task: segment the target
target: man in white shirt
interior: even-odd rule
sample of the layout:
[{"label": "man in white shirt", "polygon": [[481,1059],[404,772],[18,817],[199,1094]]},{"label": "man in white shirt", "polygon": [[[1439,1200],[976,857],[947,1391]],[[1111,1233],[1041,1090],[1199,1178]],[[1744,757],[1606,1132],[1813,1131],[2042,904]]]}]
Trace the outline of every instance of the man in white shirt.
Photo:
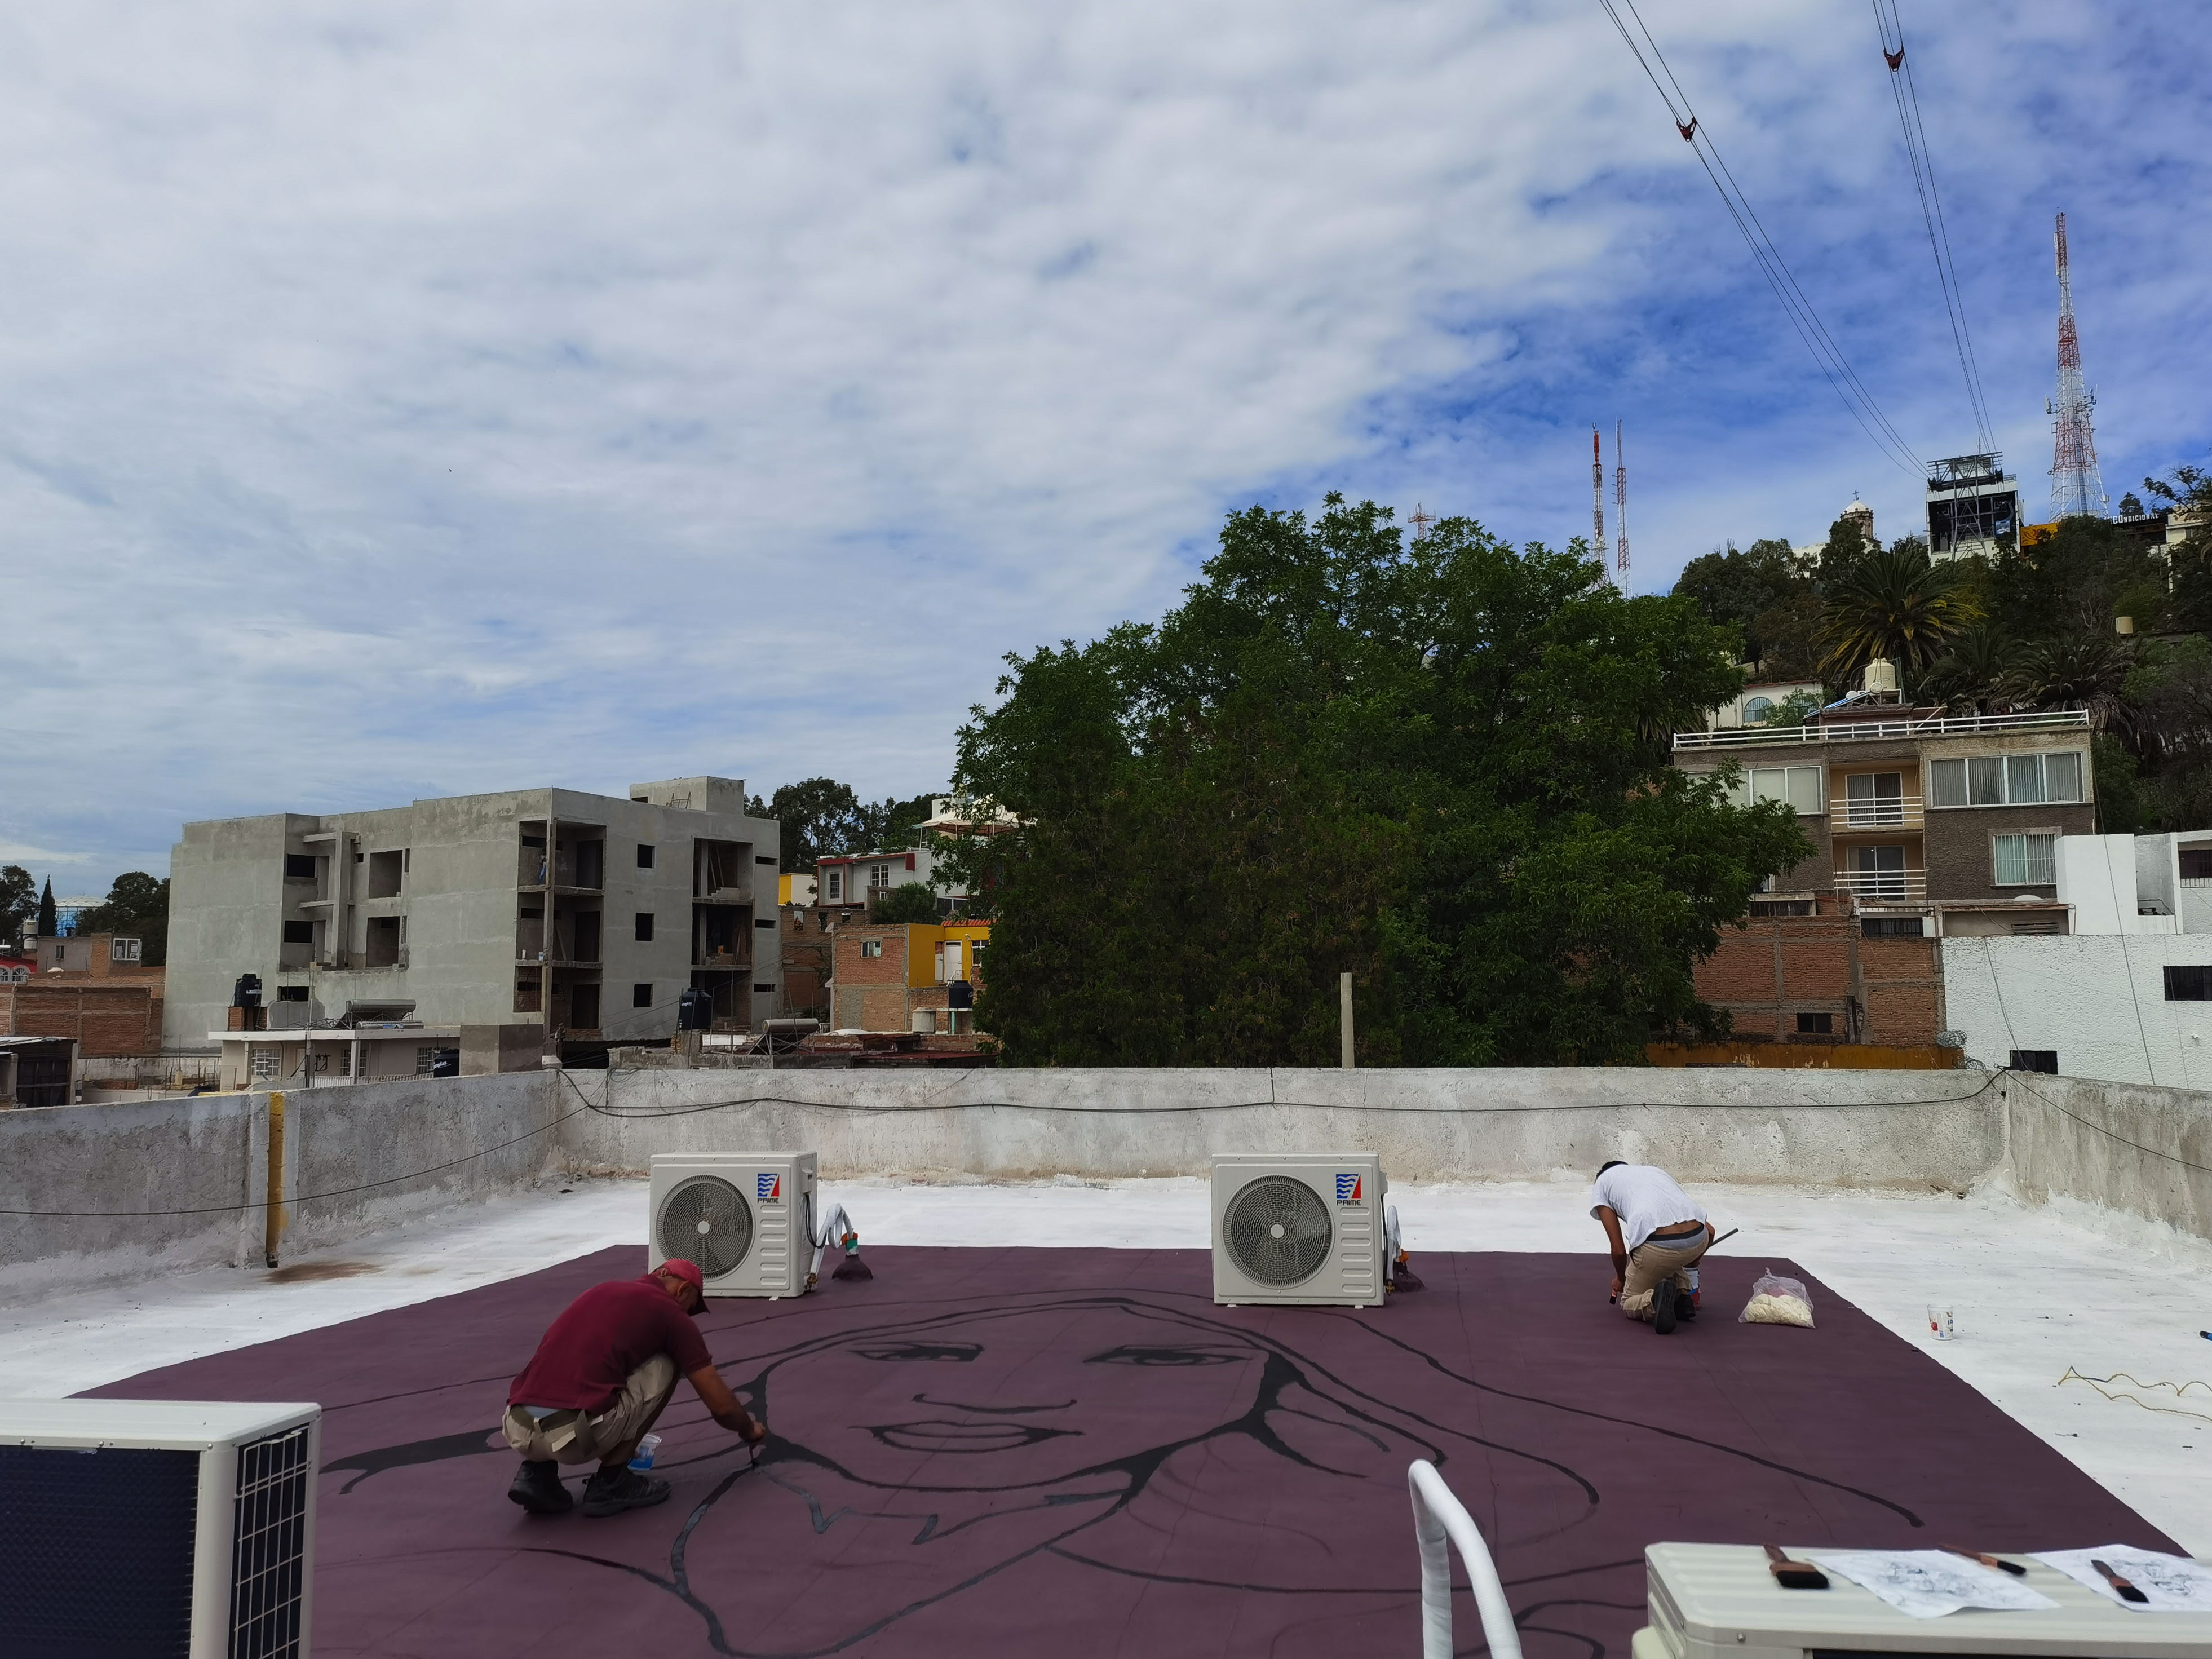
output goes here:
[{"label": "man in white shirt", "polygon": [[1662,1169],[1613,1160],[1601,1166],[1590,1194],[1590,1212],[1607,1231],[1613,1267],[1612,1293],[1625,1314],[1651,1324],[1658,1334],[1672,1334],[1679,1321],[1695,1319],[1688,1273],[1713,1243],[1713,1233],[1705,1212]]}]

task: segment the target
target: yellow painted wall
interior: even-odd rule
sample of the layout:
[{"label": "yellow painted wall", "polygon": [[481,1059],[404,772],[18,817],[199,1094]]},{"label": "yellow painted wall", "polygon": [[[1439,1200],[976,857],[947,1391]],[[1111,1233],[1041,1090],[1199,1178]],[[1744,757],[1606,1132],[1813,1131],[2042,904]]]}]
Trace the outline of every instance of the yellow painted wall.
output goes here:
[{"label": "yellow painted wall", "polygon": [[988,941],[992,925],[989,921],[960,922],[940,925],[909,925],[907,929],[907,951],[908,984],[911,988],[937,985],[937,946],[949,939],[963,943],[963,975],[975,983],[973,957],[975,947]]}]

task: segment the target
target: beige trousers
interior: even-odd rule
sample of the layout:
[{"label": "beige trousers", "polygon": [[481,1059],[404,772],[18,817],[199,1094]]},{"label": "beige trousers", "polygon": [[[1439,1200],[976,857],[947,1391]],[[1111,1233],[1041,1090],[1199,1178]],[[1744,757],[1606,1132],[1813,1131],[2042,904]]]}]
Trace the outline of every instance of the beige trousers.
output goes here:
[{"label": "beige trousers", "polygon": [[565,1411],[536,1420],[520,1406],[510,1406],[501,1425],[510,1446],[527,1462],[553,1461],[563,1464],[627,1462],[639,1441],[650,1430],[672,1397],[678,1376],[674,1362],[665,1354],[653,1356],[627,1377],[623,1391],[606,1410],[593,1416],[579,1411]]},{"label": "beige trousers", "polygon": [[1629,1316],[1649,1323],[1654,1320],[1654,1293],[1662,1279],[1672,1274],[1677,1292],[1686,1293],[1690,1290],[1686,1270],[1698,1263],[1713,1240],[1713,1231],[1709,1225],[1701,1235],[1692,1235],[1698,1242],[1688,1249],[1662,1249],[1651,1240],[1631,1252],[1620,1301],[1620,1310]]}]

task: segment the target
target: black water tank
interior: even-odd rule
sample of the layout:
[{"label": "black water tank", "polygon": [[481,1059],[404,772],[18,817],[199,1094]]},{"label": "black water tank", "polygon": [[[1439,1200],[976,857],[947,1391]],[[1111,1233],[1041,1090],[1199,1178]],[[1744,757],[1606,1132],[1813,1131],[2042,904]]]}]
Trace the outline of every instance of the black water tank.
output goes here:
[{"label": "black water tank", "polygon": [[241,1008],[258,1008],[263,1006],[262,997],[263,990],[262,981],[259,975],[249,973],[240,976],[234,983],[233,1006]]},{"label": "black water tank", "polygon": [[947,1007],[953,1010],[971,1010],[974,1006],[974,990],[971,983],[963,978],[951,982],[947,987]]},{"label": "black water tank", "polygon": [[678,1030],[685,1031],[706,1031],[711,1029],[713,1019],[712,999],[707,991],[695,987],[683,991],[678,997]]}]

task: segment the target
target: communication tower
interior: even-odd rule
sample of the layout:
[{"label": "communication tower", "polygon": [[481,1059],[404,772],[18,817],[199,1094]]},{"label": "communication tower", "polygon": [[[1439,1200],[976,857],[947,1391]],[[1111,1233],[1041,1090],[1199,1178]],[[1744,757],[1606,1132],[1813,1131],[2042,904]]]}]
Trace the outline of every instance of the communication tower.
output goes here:
[{"label": "communication tower", "polygon": [[1626,477],[1622,438],[1622,422],[1616,421],[1615,512],[1617,536],[1616,574],[1620,584],[1625,586],[1630,567],[1629,538],[1626,529]]},{"label": "communication tower", "polygon": [[2071,292],[2065,214],[2057,215],[2055,240],[2059,301],[2057,395],[2045,405],[2054,430],[2054,458],[2051,475],[2053,519],[2085,515],[2102,516],[2106,504],[2095,451],[2091,417],[2095,395],[2085,387]]},{"label": "communication tower", "polygon": [[1604,476],[1601,457],[1601,443],[1599,428],[1594,424],[1592,434],[1593,463],[1593,536],[1591,546],[1594,554],[1602,564],[1607,546],[1604,514]]}]

